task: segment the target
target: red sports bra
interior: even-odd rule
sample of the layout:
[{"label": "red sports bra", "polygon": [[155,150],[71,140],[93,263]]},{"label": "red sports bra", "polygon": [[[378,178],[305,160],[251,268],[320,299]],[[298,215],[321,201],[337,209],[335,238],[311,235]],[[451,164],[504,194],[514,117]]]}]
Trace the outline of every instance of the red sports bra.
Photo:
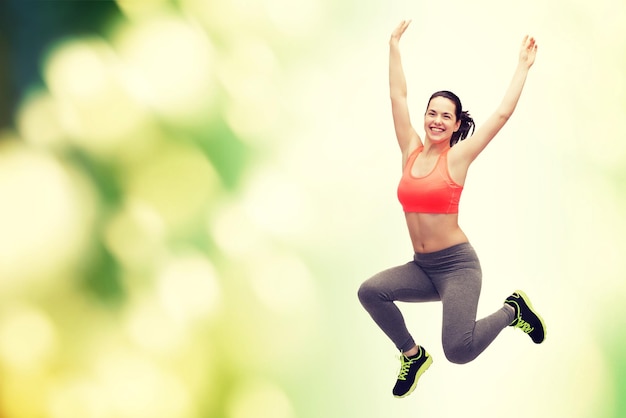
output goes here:
[{"label": "red sports bra", "polygon": [[397,194],[404,211],[405,212],[432,213],[438,213],[449,214],[458,213],[459,202],[463,187],[451,179],[448,169],[447,160],[447,151],[443,152],[439,157],[433,170],[425,176],[421,177],[416,177],[411,174],[411,170],[417,157],[423,149],[421,145],[410,155],[404,168],[402,177],[399,184]]}]

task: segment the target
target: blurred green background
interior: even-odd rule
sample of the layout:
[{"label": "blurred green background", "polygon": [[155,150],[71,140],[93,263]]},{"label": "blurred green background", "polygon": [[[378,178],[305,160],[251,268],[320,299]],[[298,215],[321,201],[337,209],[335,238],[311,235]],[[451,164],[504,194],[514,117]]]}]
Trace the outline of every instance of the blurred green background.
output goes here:
[{"label": "blurred green background", "polygon": [[[352,0],[214,0],[4,1],[0,5],[0,418],[287,418],[420,416],[626,418],[626,348],[625,317],[626,102],[626,4],[619,0],[505,3],[492,0],[419,3],[403,0],[364,2]],[[446,362],[440,346],[440,307],[436,304],[402,306],[412,332],[436,359],[414,395],[398,401],[389,394],[398,368],[395,350],[359,305],[355,292],[361,282],[378,271],[411,260],[411,250],[395,189],[400,171],[387,93],[387,43],[391,30],[404,18],[414,19],[402,45],[414,123],[418,129],[427,98],[434,90],[453,89],[479,125],[498,104],[514,68],[521,39],[527,32],[537,37],[540,52],[515,115],[473,167],[465,189],[460,221],[480,255],[485,276],[479,315],[491,313],[514,288],[524,288],[548,321],[548,340],[535,347],[522,334],[507,330],[478,360],[461,367]]]}]

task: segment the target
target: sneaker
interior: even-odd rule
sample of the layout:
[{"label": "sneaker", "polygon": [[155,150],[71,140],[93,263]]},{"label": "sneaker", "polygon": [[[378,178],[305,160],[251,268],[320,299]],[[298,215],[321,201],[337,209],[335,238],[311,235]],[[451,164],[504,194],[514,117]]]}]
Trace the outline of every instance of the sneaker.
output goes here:
[{"label": "sneaker", "polygon": [[515,320],[509,325],[518,328],[530,336],[534,343],[539,344],[544,341],[546,334],[546,327],[542,317],[534,310],[527,295],[523,291],[517,290],[503,302],[515,308]]},{"label": "sneaker", "polygon": [[403,354],[400,355],[401,367],[396,384],[393,389],[393,395],[398,398],[402,398],[407,396],[412,393],[416,386],[419,378],[429,367],[433,361],[431,356],[427,353],[425,349],[418,345],[418,353],[413,356],[408,357]]}]

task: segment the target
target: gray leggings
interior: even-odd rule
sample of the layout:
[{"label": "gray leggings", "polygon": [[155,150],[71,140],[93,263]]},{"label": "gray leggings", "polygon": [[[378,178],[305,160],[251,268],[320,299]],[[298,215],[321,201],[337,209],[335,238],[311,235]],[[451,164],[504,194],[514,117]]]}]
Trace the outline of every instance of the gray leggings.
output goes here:
[{"label": "gray leggings", "polygon": [[376,323],[401,351],[407,351],[416,345],[407,329],[403,316],[394,301],[411,302],[420,302],[441,301],[443,306],[442,346],[448,361],[461,364],[473,361],[496,338],[499,333],[513,321],[515,314],[504,306],[491,315],[476,321],[477,306],[481,288],[481,267],[475,252],[470,243],[462,243],[443,250],[430,253],[415,253],[414,260],[406,264],[386,270],[375,275],[361,285],[358,292],[360,301]]}]

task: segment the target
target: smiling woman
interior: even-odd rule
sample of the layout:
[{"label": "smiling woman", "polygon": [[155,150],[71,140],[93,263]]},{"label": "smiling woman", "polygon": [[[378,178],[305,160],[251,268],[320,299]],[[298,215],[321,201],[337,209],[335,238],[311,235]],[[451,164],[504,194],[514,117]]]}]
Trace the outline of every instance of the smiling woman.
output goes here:
[{"label": "smiling woman", "polygon": [[545,325],[542,318],[536,313],[524,292],[518,290],[506,298],[502,307],[487,317],[477,320],[477,308],[481,288],[482,274],[480,263],[467,237],[458,224],[459,201],[469,166],[483,149],[487,146],[513,113],[523,88],[529,70],[535,59],[537,48],[534,38],[525,37],[520,48],[518,64],[503,100],[491,117],[467,140],[463,141],[474,127],[474,123],[468,112],[463,111],[459,97],[448,91],[436,92],[431,96],[424,117],[424,140],[417,134],[410,121],[406,97],[406,83],[400,58],[399,41],[411,21],[402,21],[391,35],[389,61],[389,79],[392,111],[396,135],[402,153],[403,173],[398,189],[398,197],[403,208],[414,252],[413,261],[377,274],[362,284],[358,293],[360,301],[376,323],[400,350],[401,369],[392,392],[395,397],[405,397],[415,389],[418,379],[434,361],[422,346],[416,345],[395,302],[418,302],[441,301],[443,306],[443,351],[450,362],[462,364],[472,361],[484,351],[507,326],[516,326],[529,335],[534,343],[539,344],[545,339]]},{"label": "smiling woman", "polygon": [[[450,139],[450,147],[464,139],[474,131],[475,125],[473,120],[468,111],[462,110],[462,105],[460,100],[457,95],[449,91],[436,91],[430,98],[424,122],[424,127],[426,132],[438,131],[441,133],[445,130],[437,126],[438,123],[447,122],[447,128],[451,128],[450,124],[453,124],[452,135]],[[436,109],[442,109],[439,113]]]}]

